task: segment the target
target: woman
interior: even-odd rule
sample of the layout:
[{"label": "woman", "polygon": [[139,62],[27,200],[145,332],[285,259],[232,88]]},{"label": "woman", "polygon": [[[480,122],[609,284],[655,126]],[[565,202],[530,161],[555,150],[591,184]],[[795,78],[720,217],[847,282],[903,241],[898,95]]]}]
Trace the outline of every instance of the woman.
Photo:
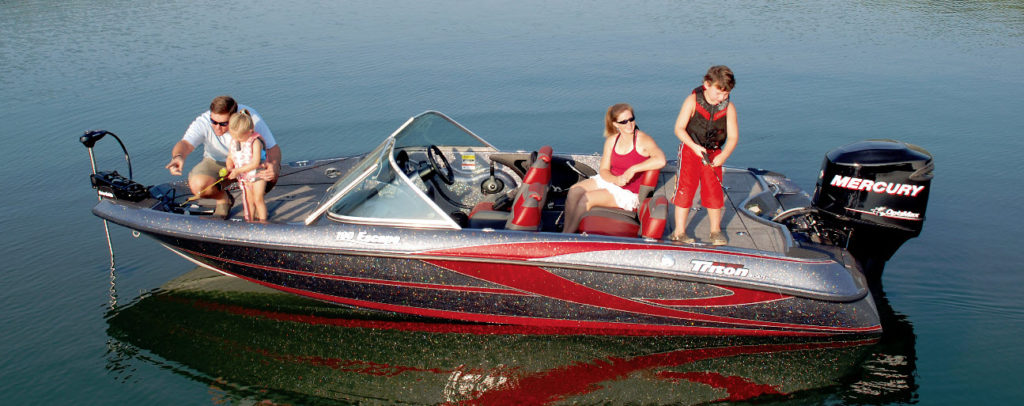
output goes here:
[{"label": "woman", "polygon": [[599,173],[572,186],[567,196],[563,233],[576,233],[582,215],[594,207],[616,207],[626,210],[635,210],[639,203],[638,194],[640,183],[639,174],[648,170],[656,170],[662,168],[666,162],[664,154],[651,137],[637,128],[633,109],[629,104],[621,103],[610,107],[605,115],[604,145]]}]

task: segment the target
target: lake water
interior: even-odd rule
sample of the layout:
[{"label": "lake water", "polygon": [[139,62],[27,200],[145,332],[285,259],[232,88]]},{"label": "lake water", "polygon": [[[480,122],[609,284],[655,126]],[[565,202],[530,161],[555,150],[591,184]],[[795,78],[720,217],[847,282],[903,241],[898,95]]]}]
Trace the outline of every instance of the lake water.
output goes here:
[{"label": "lake water", "polygon": [[[456,2],[279,2],[258,0],[212,7],[198,1],[0,1],[0,128],[5,139],[0,251],[4,266],[0,286],[0,388],[5,404],[183,404],[461,402],[483,392],[479,402],[685,403],[743,399],[760,393],[757,403],[1004,404],[1020,402],[1024,324],[1022,222],[1016,211],[1024,195],[1018,170],[1024,145],[1024,1],[858,1],[770,2],[727,1],[701,4],[668,1]],[[887,265],[880,302],[887,330],[880,342],[806,348],[764,343],[536,336],[364,314],[282,296],[242,290],[158,291],[171,280],[196,276],[190,263],[116,225],[111,230],[117,265],[112,274],[102,222],[89,212],[97,197],[88,185],[88,155],[76,138],[86,129],[105,129],[120,135],[131,153],[135,178],[149,184],[170,180],[163,166],[187,125],[217,95],[227,93],[256,108],[268,121],[288,161],[367,150],[411,116],[430,108],[444,112],[501,148],[530,148],[548,143],[557,151],[595,152],[601,140],[602,114],[608,105],[625,101],[635,106],[640,125],[668,151],[679,145],[670,131],[682,100],[712,64],[730,65],[739,82],[731,97],[739,109],[740,146],[727,165],[781,171],[807,189],[813,188],[824,153],[833,147],[868,138],[893,138],[922,146],[935,155],[936,171],[924,233],[904,246]],[[116,142],[103,141],[96,149],[101,168],[124,168]]]}]

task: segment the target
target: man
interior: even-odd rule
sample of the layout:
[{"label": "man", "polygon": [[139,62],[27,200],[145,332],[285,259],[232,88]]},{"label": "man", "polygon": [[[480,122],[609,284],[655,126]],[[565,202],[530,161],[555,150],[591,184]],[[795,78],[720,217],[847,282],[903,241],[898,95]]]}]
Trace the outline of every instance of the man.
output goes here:
[{"label": "man", "polygon": [[209,110],[197,117],[187,129],[182,139],[174,145],[170,162],[165,166],[172,175],[181,175],[185,159],[198,146],[205,145],[203,159],[190,171],[188,181],[192,193],[198,197],[216,199],[215,216],[226,218],[230,211],[233,201],[231,196],[218,187],[208,188],[219,179],[219,172],[225,165],[229,149],[233,142],[228,130],[228,123],[231,115],[242,109],[248,110],[253,118],[255,131],[261,135],[265,144],[266,158],[257,176],[268,182],[267,191],[271,189],[276,182],[280,170],[281,156],[280,148],[276,143],[269,128],[256,111],[249,107],[237,104],[231,96],[218,96],[211,102]]}]

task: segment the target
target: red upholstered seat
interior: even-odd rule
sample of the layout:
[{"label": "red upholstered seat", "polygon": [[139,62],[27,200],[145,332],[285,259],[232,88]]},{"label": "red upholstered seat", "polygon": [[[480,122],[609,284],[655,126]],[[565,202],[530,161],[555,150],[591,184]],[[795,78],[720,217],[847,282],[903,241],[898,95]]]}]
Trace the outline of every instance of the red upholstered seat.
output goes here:
[{"label": "red upholstered seat", "polygon": [[657,185],[661,170],[650,170],[642,173],[641,186],[639,190],[640,204],[636,211],[628,211],[617,208],[595,207],[584,214],[580,220],[579,231],[593,234],[632,237],[642,236],[649,238],[659,239],[663,236],[668,210],[668,200],[663,196],[652,196]]},{"label": "red upholstered seat", "polygon": [[552,148],[548,146],[543,146],[531,156],[531,163],[523,177],[523,181],[512,196],[513,201],[509,208],[502,211],[494,209],[494,202],[481,202],[474,207],[469,216],[470,227],[477,228],[504,228],[516,230],[526,230],[537,231],[541,225],[541,213],[547,199],[547,192],[551,177]]},{"label": "red upholstered seat", "polygon": [[505,229],[537,231],[541,225],[541,212],[546,202],[548,188],[551,176],[552,147],[544,146],[537,151],[537,155],[524,177],[523,182],[520,186],[512,206],[512,213],[506,224]]},{"label": "red upholstered seat", "polygon": [[551,146],[542,146],[536,153],[536,157],[532,159],[531,165],[527,172],[524,176],[523,183],[538,183],[549,184],[551,177],[551,165],[553,150]]},{"label": "red upholstered seat", "polygon": [[658,196],[649,198],[642,202],[637,213],[641,226],[641,237],[660,239],[663,235],[667,219],[669,200],[664,196]]}]

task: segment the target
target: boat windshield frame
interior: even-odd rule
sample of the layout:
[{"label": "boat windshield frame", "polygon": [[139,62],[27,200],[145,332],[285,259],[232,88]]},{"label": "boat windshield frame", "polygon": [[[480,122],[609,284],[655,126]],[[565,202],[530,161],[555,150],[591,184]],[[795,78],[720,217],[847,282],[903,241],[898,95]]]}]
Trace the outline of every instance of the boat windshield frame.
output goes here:
[{"label": "boat windshield frame", "polygon": [[[346,223],[408,228],[461,230],[460,225],[446,213],[412,180],[408,177],[395,160],[395,148],[421,147],[425,149],[434,143],[445,142],[437,145],[464,147],[497,151],[495,147],[442,113],[434,111],[426,111],[409,119],[379,145],[366,155],[347,173],[327,190],[317,207],[305,220],[305,225],[311,225],[324,215],[332,220]],[[395,213],[409,214],[416,217],[395,217]],[[400,196],[403,200],[394,197]]]}]

